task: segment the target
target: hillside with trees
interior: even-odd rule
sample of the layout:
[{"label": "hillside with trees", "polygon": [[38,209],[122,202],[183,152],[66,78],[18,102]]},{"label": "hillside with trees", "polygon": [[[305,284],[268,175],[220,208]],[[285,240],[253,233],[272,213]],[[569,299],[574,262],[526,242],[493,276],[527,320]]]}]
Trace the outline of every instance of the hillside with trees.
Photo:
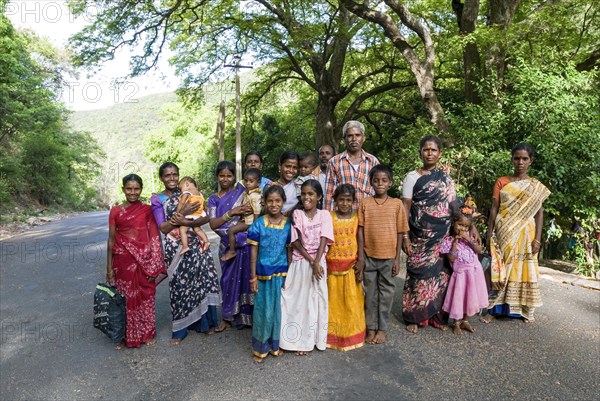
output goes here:
[{"label": "hillside with trees", "polygon": [[[68,124],[69,111],[57,99],[66,79],[71,72],[66,54],[55,48],[47,41],[28,31],[17,31],[3,13],[0,17],[0,108],[0,212],[4,221],[16,210],[37,211],[53,208],[64,210],[85,210],[96,205],[97,193],[94,187],[94,181],[99,172],[103,153],[97,143],[89,134],[75,129]],[[0,1],[0,8],[4,10],[4,1]]]},{"label": "hillside with trees", "polygon": [[[265,174],[275,177],[277,156],[283,149],[314,150],[323,142],[341,147],[341,126],[350,119],[358,119],[368,126],[366,149],[394,167],[396,182],[417,163],[417,140],[428,132],[441,136],[446,145],[444,163],[456,180],[461,197],[471,192],[484,214],[489,207],[492,186],[496,178],[511,171],[509,152],[513,145],[526,140],[537,150],[531,173],[548,185],[552,193],[546,204],[546,256],[576,259],[589,272],[599,269],[598,255],[588,252],[599,245],[594,233],[600,230],[600,86],[600,4],[582,0],[459,0],[365,1],[343,0],[330,2],[262,0],[250,2],[197,0],[142,0],[135,2],[108,0],[94,5],[97,18],[71,38],[72,61],[79,67],[94,68],[124,49],[132,52],[130,76],[140,75],[154,68],[166,51],[184,85],[177,91],[182,104],[165,110],[165,124],[145,134],[144,155],[155,165],[167,159],[180,163],[187,173],[198,176],[205,187],[213,185],[212,170],[218,155],[214,139],[218,102],[226,100],[225,158],[233,158],[233,98],[210,84],[231,81],[233,63],[252,64],[255,78],[245,85],[242,96],[242,127],[243,151],[260,150],[267,159]],[[89,1],[74,0],[69,3],[74,14],[84,14]],[[576,221],[584,228],[573,237],[575,244],[567,249],[569,232]],[[208,92],[221,98],[208,102]]]}]

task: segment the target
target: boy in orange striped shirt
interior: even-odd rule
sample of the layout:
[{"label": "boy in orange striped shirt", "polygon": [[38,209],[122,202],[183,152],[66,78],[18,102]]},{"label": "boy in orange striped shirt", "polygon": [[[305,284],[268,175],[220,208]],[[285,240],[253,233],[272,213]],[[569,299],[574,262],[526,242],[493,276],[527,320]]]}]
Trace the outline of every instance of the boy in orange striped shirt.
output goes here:
[{"label": "boy in orange striped shirt", "polygon": [[358,215],[358,260],[356,264],[356,275],[364,280],[366,295],[365,301],[367,333],[365,342],[369,344],[381,344],[385,342],[385,333],[392,305],[395,285],[393,277],[398,274],[400,255],[403,240],[409,242],[408,233],[409,229],[408,222],[403,204],[400,199],[390,197],[387,193],[392,184],[393,172],[390,167],[383,165],[377,165],[372,168],[369,174],[370,183],[374,190],[375,195],[362,200],[359,206]]}]

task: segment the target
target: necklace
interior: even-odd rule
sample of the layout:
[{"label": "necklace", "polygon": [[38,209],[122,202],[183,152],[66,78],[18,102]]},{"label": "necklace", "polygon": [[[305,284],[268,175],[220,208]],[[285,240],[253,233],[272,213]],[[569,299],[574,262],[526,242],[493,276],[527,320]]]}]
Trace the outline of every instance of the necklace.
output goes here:
[{"label": "necklace", "polygon": [[380,206],[382,206],[389,198],[389,196],[386,196],[385,200],[381,203],[379,203],[375,197],[373,198],[376,204]]},{"label": "necklace", "polygon": [[310,221],[312,221],[312,220],[316,214],[316,209],[314,209],[313,213],[312,211],[312,216],[306,211],[304,211],[305,214]]},{"label": "necklace", "polygon": [[269,224],[277,226],[278,225],[282,222],[283,218],[283,215],[280,215],[279,221],[275,222],[270,216],[268,216]]}]

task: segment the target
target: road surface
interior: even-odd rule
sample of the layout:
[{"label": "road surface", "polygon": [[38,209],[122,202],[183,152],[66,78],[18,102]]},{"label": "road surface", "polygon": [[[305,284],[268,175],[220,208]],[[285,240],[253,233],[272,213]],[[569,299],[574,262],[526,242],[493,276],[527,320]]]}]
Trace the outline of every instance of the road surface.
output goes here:
[{"label": "road surface", "polygon": [[31,229],[25,233],[0,242],[0,400],[105,400],[324,399],[354,400],[363,399],[482,400],[519,399],[576,400],[595,399],[599,393],[600,363],[600,292],[544,280],[542,284],[543,307],[538,309],[535,324],[527,325],[517,320],[499,320],[490,325],[474,322],[477,332],[460,337],[431,328],[422,329],[416,336],[406,332],[401,321],[400,298],[403,279],[399,276],[388,342],[384,345],[368,345],[350,352],[316,351],[305,357],[287,354],[277,359],[269,358],[260,366],[252,362],[250,347],[251,330],[231,330],[211,336],[193,333],[178,347],[170,346],[170,313],[166,280],[157,289],[157,322],[158,342],[155,346],[115,351],[106,337],[92,326],[93,293],[96,283],[104,281],[108,212],[84,214]]}]

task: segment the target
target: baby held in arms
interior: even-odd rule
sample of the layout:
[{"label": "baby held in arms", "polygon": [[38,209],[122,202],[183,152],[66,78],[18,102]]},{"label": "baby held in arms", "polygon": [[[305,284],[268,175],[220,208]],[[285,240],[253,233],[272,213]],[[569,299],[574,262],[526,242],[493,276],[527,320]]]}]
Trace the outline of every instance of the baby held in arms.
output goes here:
[{"label": "baby held in arms", "polygon": [[[188,204],[193,203],[199,203],[200,207],[193,214],[184,216],[187,219],[195,220],[206,215],[204,198],[197,187],[196,181],[190,177],[185,177],[180,180],[178,185],[181,192],[176,212],[180,213],[183,208]],[[189,249],[187,236],[190,226],[183,225],[179,227],[182,248],[179,253],[182,255],[186,253]],[[209,249],[210,245],[207,235],[200,227],[192,227],[193,231],[201,240],[203,244],[203,250],[205,251]]]},{"label": "baby held in arms", "polygon": [[236,234],[242,232],[247,231],[250,225],[260,216],[262,209],[262,192],[259,187],[261,182],[262,175],[259,169],[251,168],[244,173],[244,185],[246,188],[243,198],[242,205],[250,204],[252,207],[252,212],[246,215],[241,217],[239,222],[228,229],[229,250],[221,257],[222,262],[235,258],[236,254]]}]

